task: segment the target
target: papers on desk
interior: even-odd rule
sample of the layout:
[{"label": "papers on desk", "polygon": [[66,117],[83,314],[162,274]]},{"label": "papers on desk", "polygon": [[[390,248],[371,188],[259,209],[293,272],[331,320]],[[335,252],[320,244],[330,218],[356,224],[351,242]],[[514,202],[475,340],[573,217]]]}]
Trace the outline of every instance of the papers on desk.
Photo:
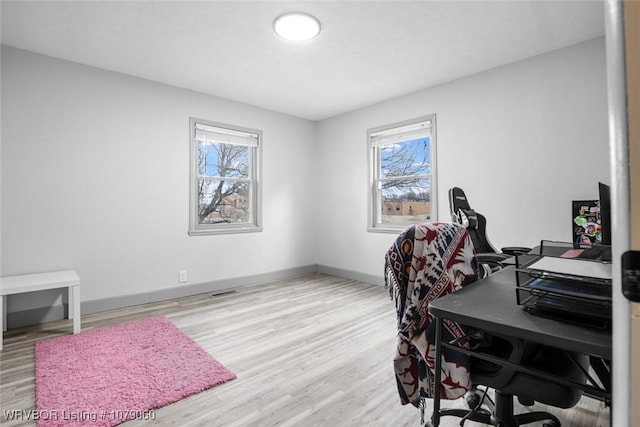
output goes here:
[{"label": "papers on desk", "polygon": [[526,267],[530,269],[565,275],[585,277],[608,280],[612,280],[612,265],[595,261],[591,261],[574,259],[551,257],[542,257]]},{"label": "papers on desk", "polygon": [[562,321],[598,328],[610,328],[612,307],[611,294],[612,265],[598,261],[550,256],[542,256],[537,259],[516,268],[517,288],[517,304],[524,306],[529,313]]}]

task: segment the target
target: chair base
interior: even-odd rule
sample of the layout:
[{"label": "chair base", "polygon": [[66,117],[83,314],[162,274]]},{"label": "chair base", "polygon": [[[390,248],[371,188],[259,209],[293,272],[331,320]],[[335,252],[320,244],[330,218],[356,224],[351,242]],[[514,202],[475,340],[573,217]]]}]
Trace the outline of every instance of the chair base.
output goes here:
[{"label": "chair base", "polygon": [[518,414],[514,415],[513,395],[505,394],[495,390],[495,407],[491,408],[491,411],[481,408],[476,408],[475,410],[453,409],[442,409],[439,416],[455,416],[468,420],[498,427],[516,427],[535,422],[548,420],[544,425],[546,427],[560,427],[561,424],[558,418],[551,413],[540,411]]}]

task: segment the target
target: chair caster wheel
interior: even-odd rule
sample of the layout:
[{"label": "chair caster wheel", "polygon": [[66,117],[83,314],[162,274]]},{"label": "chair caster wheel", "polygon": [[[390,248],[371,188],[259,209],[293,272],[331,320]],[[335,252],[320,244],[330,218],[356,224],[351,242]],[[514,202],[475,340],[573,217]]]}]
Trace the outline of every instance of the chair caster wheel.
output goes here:
[{"label": "chair caster wheel", "polygon": [[476,392],[469,392],[466,397],[466,402],[469,408],[473,410],[477,408],[480,404],[481,400],[480,395]]}]

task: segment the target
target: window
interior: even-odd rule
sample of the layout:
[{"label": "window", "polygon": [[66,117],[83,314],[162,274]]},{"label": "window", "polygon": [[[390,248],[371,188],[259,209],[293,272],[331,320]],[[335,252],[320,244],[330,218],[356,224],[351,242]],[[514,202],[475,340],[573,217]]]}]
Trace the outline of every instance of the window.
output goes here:
[{"label": "window", "polygon": [[194,235],[239,232],[261,231],[260,218],[260,194],[258,169],[261,140],[261,131],[253,130],[191,118],[190,123],[191,134],[190,141],[190,221],[189,234]]},{"label": "window", "polygon": [[385,231],[396,232],[412,224],[435,220],[437,211],[436,205],[435,162],[435,115],[368,130],[369,152],[370,186],[369,231]]}]

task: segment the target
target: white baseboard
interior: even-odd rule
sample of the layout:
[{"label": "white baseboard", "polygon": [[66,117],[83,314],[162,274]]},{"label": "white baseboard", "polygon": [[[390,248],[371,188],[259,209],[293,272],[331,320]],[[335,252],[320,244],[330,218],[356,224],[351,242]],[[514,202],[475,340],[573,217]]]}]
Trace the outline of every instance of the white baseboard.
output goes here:
[{"label": "white baseboard", "polygon": [[[382,272],[379,276],[323,265],[314,264],[255,275],[224,279],[183,286],[156,290],[146,293],[133,294],[85,301],[81,302],[81,314],[85,315],[143,304],[211,292],[218,292],[228,290],[242,286],[266,283],[312,273],[319,273],[331,275],[377,285],[384,285],[384,278]],[[43,323],[62,319],[66,317],[67,305],[58,305],[11,312],[7,313],[7,325],[8,329]]]}]

